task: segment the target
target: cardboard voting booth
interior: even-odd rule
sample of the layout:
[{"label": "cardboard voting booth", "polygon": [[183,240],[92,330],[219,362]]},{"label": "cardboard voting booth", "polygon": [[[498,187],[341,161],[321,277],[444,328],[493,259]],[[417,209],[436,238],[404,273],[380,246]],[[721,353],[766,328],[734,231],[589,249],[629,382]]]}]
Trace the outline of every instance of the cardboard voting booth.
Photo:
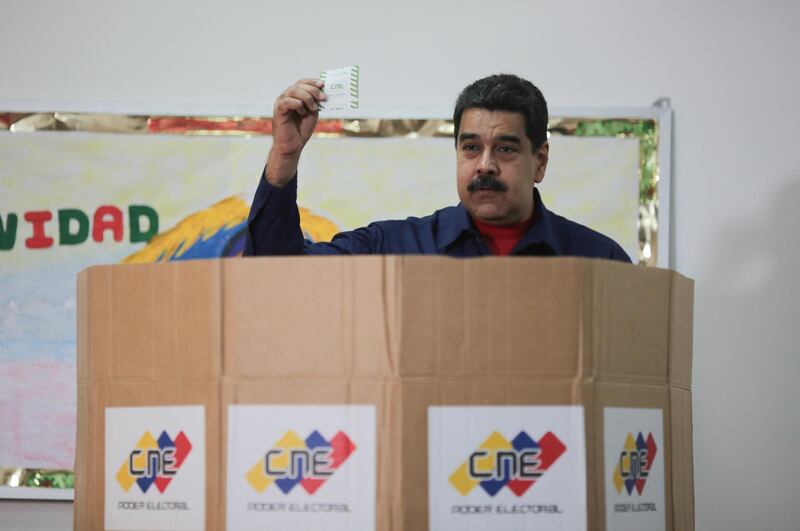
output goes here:
[{"label": "cardboard voting booth", "polygon": [[91,267],[78,277],[78,436],[76,468],[75,528],[82,530],[404,530],[693,530],[692,432],[691,427],[692,282],[673,272],[606,261],[571,258],[497,258],[460,260],[440,257],[385,256],[377,257],[290,257]]}]

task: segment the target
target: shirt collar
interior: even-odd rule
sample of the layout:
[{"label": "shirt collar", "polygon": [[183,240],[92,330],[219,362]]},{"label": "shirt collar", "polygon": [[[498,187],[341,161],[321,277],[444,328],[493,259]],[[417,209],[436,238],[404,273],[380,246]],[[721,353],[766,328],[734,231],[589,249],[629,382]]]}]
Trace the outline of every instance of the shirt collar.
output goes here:
[{"label": "shirt collar", "polygon": [[555,214],[551,213],[545,206],[542,200],[538,189],[534,187],[534,208],[533,219],[530,228],[517,245],[518,250],[533,244],[544,244],[550,247],[553,251],[555,255],[563,255],[563,250],[561,244],[554,231]]},{"label": "shirt collar", "polygon": [[[516,249],[521,249],[534,244],[544,244],[550,247],[556,255],[562,254],[562,248],[553,230],[553,215],[546,208],[536,187],[533,191],[534,199],[534,209],[533,218],[530,228],[523,236],[516,246]],[[448,209],[447,214],[444,218],[437,234],[437,249],[441,254],[452,244],[466,233],[469,236],[477,236],[478,232],[473,224],[469,213],[461,202],[453,209]]]},{"label": "shirt collar", "polygon": [[477,236],[477,231],[473,226],[467,209],[460,202],[456,207],[445,209],[444,215],[439,228],[436,234],[436,240],[437,250],[441,255],[451,245],[464,235],[471,236]]}]

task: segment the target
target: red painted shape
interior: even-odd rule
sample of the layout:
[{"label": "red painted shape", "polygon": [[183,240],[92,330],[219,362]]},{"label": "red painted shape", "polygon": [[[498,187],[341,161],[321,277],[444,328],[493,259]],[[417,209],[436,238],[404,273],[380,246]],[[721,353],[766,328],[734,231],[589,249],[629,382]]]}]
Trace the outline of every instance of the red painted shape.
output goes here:
[{"label": "red painted shape", "polygon": [[172,478],[160,476],[154,480],[154,483],[160,492],[163,493],[166,489],[170,482]]},{"label": "red painted shape", "polygon": [[648,453],[647,456],[647,465],[644,469],[649,472],[653,465],[657,452],[657,448],[652,433],[650,433],[646,441],[646,445]]},{"label": "red painted shape", "polygon": [[344,432],[340,431],[330,440],[332,449],[331,456],[331,468],[336,469],[355,451],[356,447]]},{"label": "red painted shape", "polygon": [[184,460],[191,450],[192,446],[190,442],[182,430],[175,439],[174,442],[176,450],[175,452],[176,464],[176,468],[179,468],[182,464]]},{"label": "red painted shape", "polygon": [[538,443],[542,451],[541,454],[541,470],[545,471],[566,451],[566,447],[554,433],[548,431],[545,435],[542,436]]},{"label": "red painted shape", "polygon": [[[651,432],[646,440],[647,458],[646,466],[642,467],[643,472],[650,472],[652,468],[655,458],[657,452],[657,448]],[[643,492],[647,478],[639,477],[634,484],[638,494],[641,495]]]},{"label": "red painted shape", "polygon": [[95,242],[99,243],[103,241],[103,235],[106,230],[112,230],[114,240],[118,242],[122,240],[123,234],[123,215],[121,210],[114,206],[99,206],[95,212],[93,221],[92,236]]},{"label": "red painted shape", "polygon": [[323,479],[305,478],[300,483],[303,488],[310,494],[314,494],[322,485],[327,480]]},{"label": "red painted shape", "polygon": [[523,480],[515,479],[508,482],[507,486],[516,496],[521,497],[535,482],[535,480]]},{"label": "red painted shape", "polygon": [[33,234],[31,238],[26,239],[25,244],[27,248],[38,249],[48,248],[52,246],[54,242],[53,238],[46,236],[44,226],[46,222],[52,219],[52,213],[49,211],[34,211],[24,213],[24,219],[33,225]]}]

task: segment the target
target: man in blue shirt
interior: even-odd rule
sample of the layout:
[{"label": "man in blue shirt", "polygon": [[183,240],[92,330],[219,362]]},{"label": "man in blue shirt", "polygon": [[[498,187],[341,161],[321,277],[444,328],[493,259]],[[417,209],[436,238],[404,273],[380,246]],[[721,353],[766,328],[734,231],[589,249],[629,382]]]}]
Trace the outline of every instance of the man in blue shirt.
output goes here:
[{"label": "man in blue shirt", "polygon": [[303,239],[296,202],[298,162],[303,148],[312,135],[318,119],[320,104],[326,100],[323,81],[305,78],[292,85],[276,100],[273,111],[273,145],[253,203],[248,221],[245,255],[328,254],[438,254],[462,257],[494,255],[565,255],[631,261],[617,243],[602,234],[550,212],[545,208],[535,184],[543,180],[549,157],[547,137],[548,110],[543,94],[531,83],[512,74],[490,76],[476,81],[464,89],[457,100],[453,117],[456,149],[456,182],[460,203],[422,218],[375,222],[366,227],[339,234],[329,243],[310,243]]}]

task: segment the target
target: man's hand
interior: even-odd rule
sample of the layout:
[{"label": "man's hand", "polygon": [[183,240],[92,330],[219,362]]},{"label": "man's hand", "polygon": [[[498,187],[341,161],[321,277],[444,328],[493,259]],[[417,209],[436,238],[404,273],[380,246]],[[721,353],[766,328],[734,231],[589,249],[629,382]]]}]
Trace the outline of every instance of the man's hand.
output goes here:
[{"label": "man's hand", "polygon": [[322,91],[324,83],[317,79],[302,79],[292,85],[278,97],[274,105],[272,123],[273,145],[268,158],[265,177],[272,186],[283,188],[296,174],[301,151],[313,133],[319,117],[319,103],[328,98]]}]

